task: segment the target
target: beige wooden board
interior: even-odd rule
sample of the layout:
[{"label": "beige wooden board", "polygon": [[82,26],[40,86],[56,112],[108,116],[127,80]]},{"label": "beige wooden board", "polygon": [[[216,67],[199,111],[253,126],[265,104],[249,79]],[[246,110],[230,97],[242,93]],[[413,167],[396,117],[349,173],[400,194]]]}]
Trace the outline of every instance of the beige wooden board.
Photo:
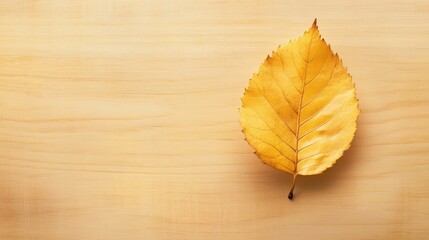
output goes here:
[{"label": "beige wooden board", "polygon": [[[345,239],[426,239],[429,233],[429,4],[427,0],[297,1],[28,1],[0,1],[0,239],[92,239]],[[298,178],[294,202],[287,199],[292,176],[262,165],[245,141],[239,125],[240,99],[251,75],[268,54],[279,45],[297,37],[309,28],[316,16],[324,38],[343,59],[356,84],[361,111],[358,131],[351,148],[333,167],[321,175]]]}]

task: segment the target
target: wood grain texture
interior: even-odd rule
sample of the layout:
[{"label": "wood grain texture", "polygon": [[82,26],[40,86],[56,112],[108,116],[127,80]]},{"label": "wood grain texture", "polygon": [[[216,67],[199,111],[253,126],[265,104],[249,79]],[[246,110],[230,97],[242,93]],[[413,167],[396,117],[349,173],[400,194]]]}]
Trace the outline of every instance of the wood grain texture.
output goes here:
[{"label": "wood grain texture", "polygon": [[[104,239],[344,239],[426,239],[429,232],[429,4],[426,0],[295,1],[30,1],[0,1],[0,239]],[[295,201],[287,200],[291,176],[261,164],[245,141],[239,125],[239,109],[244,87],[266,55],[283,43],[300,36],[311,24],[317,16],[322,35],[340,55],[356,83],[361,112],[357,134],[352,146],[333,168],[320,175],[298,178]]]}]

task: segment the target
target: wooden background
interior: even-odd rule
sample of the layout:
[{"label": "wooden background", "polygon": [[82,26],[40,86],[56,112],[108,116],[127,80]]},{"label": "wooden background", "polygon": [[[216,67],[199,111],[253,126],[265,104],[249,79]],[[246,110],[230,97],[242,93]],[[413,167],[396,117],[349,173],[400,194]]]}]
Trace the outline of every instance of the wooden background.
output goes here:
[{"label": "wooden background", "polygon": [[[426,239],[429,234],[429,3],[425,0],[310,1],[306,0],[240,1],[22,1],[0,1],[0,239],[29,239],[52,240],[90,239],[94,240],[131,239],[345,239]],[[357,135],[351,148],[335,166],[321,175],[298,178],[294,202],[287,199],[292,177],[261,164],[243,138],[239,123],[240,99],[251,75],[268,54],[280,44],[296,38],[309,28],[316,16],[323,36],[342,57],[356,84],[361,111]]]}]

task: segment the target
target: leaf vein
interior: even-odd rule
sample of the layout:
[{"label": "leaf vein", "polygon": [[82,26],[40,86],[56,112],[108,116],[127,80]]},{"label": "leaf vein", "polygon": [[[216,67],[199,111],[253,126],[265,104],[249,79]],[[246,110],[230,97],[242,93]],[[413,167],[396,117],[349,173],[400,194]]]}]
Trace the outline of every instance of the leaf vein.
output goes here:
[{"label": "leaf vein", "polygon": [[312,102],[318,97],[319,97],[331,80],[332,78],[333,73],[335,70],[337,66],[338,62],[337,62],[334,67],[328,80],[321,90],[309,101],[305,104],[304,105],[302,108],[304,108]]},{"label": "leaf vein", "polygon": [[[289,76],[284,67],[284,62],[281,56],[279,56],[280,60],[281,60],[282,66],[283,71],[291,84],[298,93],[301,94],[301,93],[298,88],[297,88],[293,82],[291,77]],[[288,50],[286,53],[289,52]]]},{"label": "leaf vein", "polygon": [[272,147],[278,152],[286,159],[292,163],[293,164],[295,163],[290,159],[279,149],[274,145],[265,141],[264,139],[257,137],[252,134],[249,133],[249,135],[253,137],[253,138],[258,140],[262,143],[268,145]]},{"label": "leaf vein", "polygon": [[329,60],[326,58],[326,61],[325,59],[324,63],[317,74],[309,81],[306,83],[305,82],[305,86],[306,86],[312,82],[318,75],[319,77],[319,75],[322,71],[323,70],[325,65],[327,64],[325,63]]},{"label": "leaf vein", "polygon": [[270,127],[271,132],[272,132],[283,142],[288,146],[290,147],[292,151],[296,151],[296,150],[281,138],[281,136],[274,131],[273,130],[268,124],[265,119],[263,119],[257,111],[251,108],[251,110],[255,112],[258,116],[265,124],[269,129]]},{"label": "leaf vein", "polygon": [[298,139],[298,141],[308,135],[316,131],[325,125],[337,116],[342,110],[345,105],[345,103],[343,103],[342,107],[333,115],[326,121],[317,127],[308,132],[302,136],[301,135]]},{"label": "leaf vein", "polygon": [[298,148],[298,152],[299,152],[309,147],[319,143],[323,141],[327,140],[335,136],[336,136],[341,133],[344,128],[348,126],[348,125],[353,119],[353,115],[346,123],[345,125],[341,127],[341,129],[334,134],[319,140],[310,144],[299,149]]}]

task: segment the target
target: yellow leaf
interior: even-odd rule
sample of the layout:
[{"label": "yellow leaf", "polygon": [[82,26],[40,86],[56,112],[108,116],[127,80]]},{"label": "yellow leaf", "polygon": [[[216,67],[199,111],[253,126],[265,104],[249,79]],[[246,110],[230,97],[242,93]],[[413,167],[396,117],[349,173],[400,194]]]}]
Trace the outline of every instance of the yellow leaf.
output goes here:
[{"label": "yellow leaf", "polygon": [[298,39],[280,47],[260,65],[259,71],[249,82],[249,86],[245,91],[240,112],[242,128],[248,142],[255,150],[256,155],[266,164],[283,171],[293,174],[293,185],[288,198],[293,199],[293,191],[297,175],[311,175],[318,174],[330,167],[342,156],[344,151],[349,148],[357,127],[357,118],[359,114],[358,103],[355,93],[355,88],[351,78],[338,55],[333,53],[330,47],[321,37],[315,20],[311,28]]}]

